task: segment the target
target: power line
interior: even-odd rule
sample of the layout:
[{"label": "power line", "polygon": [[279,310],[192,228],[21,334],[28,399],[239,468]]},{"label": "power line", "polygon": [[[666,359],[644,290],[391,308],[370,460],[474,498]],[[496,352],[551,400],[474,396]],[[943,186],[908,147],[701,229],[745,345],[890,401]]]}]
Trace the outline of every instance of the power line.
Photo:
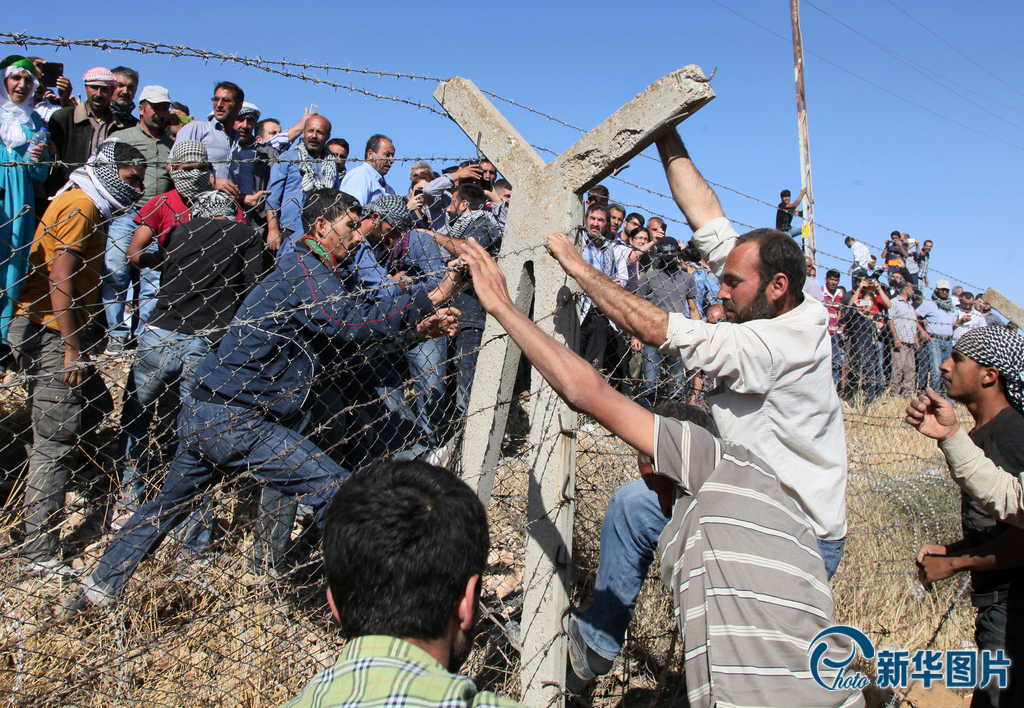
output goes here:
[{"label": "power line", "polygon": [[806,4],[891,56],[920,74],[930,81],[996,118],[1019,130],[1024,131],[1024,127],[1010,121],[945,85],[929,74],[933,75],[957,87],[980,96],[986,100],[1017,112],[1024,113],[961,85],[946,77],[906,57],[880,42],[858,30],[807,0],[802,0]]},{"label": "power line", "polygon": [[901,12],[914,22],[976,66],[1018,94],[1024,97],[1024,93],[1002,79],[969,56],[925,25],[891,0],[885,0],[891,5]]},{"label": "power line", "polygon": [[[989,134],[957,121],[911,100],[864,77],[834,62],[815,52],[805,49],[805,52],[857,79],[872,86],[897,99],[931,114],[945,121],[998,142],[1020,149],[1024,150],[1024,145],[1017,144]],[[790,44],[792,40],[740,13],[717,0],[708,0],[711,2]]]}]

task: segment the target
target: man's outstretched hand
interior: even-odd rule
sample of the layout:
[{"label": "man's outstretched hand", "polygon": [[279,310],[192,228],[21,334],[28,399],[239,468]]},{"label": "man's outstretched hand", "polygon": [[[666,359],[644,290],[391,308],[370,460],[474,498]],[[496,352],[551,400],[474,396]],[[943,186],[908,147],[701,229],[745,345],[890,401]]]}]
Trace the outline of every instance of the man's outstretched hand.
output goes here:
[{"label": "man's outstretched hand", "polygon": [[575,268],[587,266],[585,261],[566,234],[562,233],[550,233],[547,237],[547,250],[558,262],[566,273],[574,278]]},{"label": "man's outstretched hand", "polygon": [[508,292],[506,281],[497,264],[484,248],[471,237],[465,243],[460,252],[460,260],[467,265],[471,275],[474,291],[484,310],[493,315],[503,307],[514,305]]},{"label": "man's outstretched hand", "polygon": [[912,399],[906,409],[905,421],[925,436],[941,441],[948,439],[958,431],[960,427],[951,403],[929,387],[926,393],[916,399]]}]

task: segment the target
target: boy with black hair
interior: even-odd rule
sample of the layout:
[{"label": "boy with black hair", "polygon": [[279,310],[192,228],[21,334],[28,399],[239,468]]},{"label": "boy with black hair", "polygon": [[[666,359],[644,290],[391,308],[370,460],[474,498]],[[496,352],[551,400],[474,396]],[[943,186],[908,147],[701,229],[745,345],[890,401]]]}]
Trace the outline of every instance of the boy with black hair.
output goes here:
[{"label": "boy with black hair", "polygon": [[379,705],[458,708],[490,706],[512,708],[520,704],[487,692],[478,692],[472,679],[455,674],[469,655],[476,633],[481,585],[490,543],[485,509],[473,491],[452,472],[418,461],[381,461],[349,478],[330,506],[324,527],[323,548],[328,603],[348,642],[337,663],[317,676],[287,707]]}]

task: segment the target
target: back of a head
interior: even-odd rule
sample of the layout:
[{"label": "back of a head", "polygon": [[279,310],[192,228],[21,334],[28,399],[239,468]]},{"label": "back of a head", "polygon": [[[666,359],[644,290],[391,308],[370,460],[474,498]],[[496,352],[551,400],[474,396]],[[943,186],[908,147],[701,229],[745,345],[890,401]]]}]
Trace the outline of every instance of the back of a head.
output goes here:
[{"label": "back of a head", "polygon": [[483,209],[487,202],[486,196],[483,190],[480,186],[471,183],[467,183],[459,186],[456,190],[459,198],[468,201],[469,209],[474,211]]},{"label": "back of a head", "polygon": [[301,212],[302,222],[305,234],[313,234],[315,225],[318,218],[322,217],[331,222],[341,218],[345,213],[352,211],[361,214],[361,207],[358,200],[353,196],[339,190],[330,188],[321,188],[310,191]]},{"label": "back of a head", "polygon": [[696,406],[678,401],[669,401],[654,408],[654,413],[660,416],[693,423],[709,432],[716,437],[720,437],[719,429],[710,413]]},{"label": "back of a head", "polygon": [[342,633],[348,638],[369,635],[381,635],[426,640],[442,637],[470,577],[484,573],[489,547],[487,514],[477,495],[453,473],[421,461],[388,461],[375,463],[365,470],[354,474],[340,486],[327,514],[323,537],[324,570],[339,617]]},{"label": "back of a head", "polygon": [[118,167],[134,166],[138,164],[145,164],[145,158],[141,151],[134,146],[122,141],[118,141],[114,146],[114,161]]},{"label": "back of a head", "polygon": [[794,306],[803,300],[802,290],[806,280],[806,262],[803,254],[793,238],[776,229],[757,229],[741,236],[736,240],[734,248],[750,242],[758,243],[759,250],[759,273],[762,289],[777,273],[785,274],[789,282],[788,291],[790,304]]}]

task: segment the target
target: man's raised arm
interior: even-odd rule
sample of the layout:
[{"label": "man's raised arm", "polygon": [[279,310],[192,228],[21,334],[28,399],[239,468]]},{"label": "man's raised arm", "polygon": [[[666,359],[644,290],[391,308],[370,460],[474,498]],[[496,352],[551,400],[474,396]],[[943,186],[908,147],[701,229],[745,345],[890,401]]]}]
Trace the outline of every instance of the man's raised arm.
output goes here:
[{"label": "man's raised arm", "polygon": [[516,307],[508,293],[504,277],[495,262],[484,249],[471,238],[465,244],[460,258],[469,266],[475,292],[485,310],[501,324],[534,367],[573,410],[588,414],[621,439],[649,457],[654,456],[654,415],[610,386],[588,362],[545,333]]},{"label": "man's raised arm", "polygon": [[724,219],[724,212],[717,196],[693,163],[677,131],[673,130],[664,135],[656,143],[673,197],[695,234],[694,243],[715,274],[720,278],[726,260],[737,235],[727,221],[711,224],[715,219]]},{"label": "man's raised arm", "polygon": [[692,230],[696,231],[715,218],[724,217],[724,212],[716,195],[693,163],[677,130],[672,130],[659,139],[656,143],[673,197],[686,218]]}]

